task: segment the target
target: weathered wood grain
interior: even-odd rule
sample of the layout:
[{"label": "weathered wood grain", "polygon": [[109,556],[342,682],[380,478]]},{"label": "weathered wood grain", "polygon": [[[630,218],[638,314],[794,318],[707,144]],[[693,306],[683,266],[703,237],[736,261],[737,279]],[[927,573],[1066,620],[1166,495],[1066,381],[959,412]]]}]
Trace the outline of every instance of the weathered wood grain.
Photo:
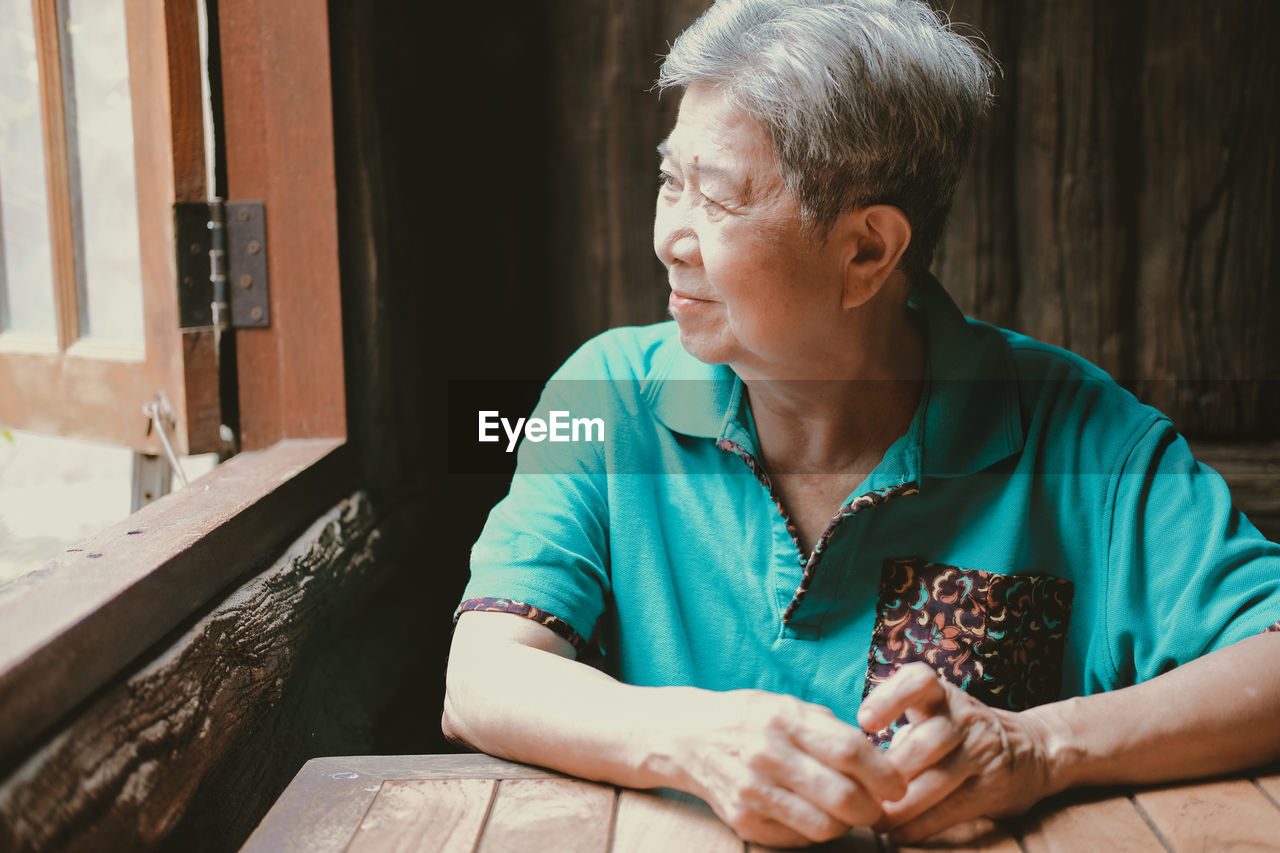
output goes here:
[{"label": "weathered wood grain", "polygon": [[23,748],[30,748],[42,730],[120,672],[132,660],[208,602],[220,589],[264,561],[348,489],[350,478],[345,455],[335,440],[283,442],[259,454],[241,454],[188,489],[165,497],[65,553],[41,569],[0,587],[0,756],[12,758]]},{"label": "weathered wood grain", "polygon": [[1005,63],[1005,71],[995,85],[996,101],[989,120],[978,128],[971,160],[956,191],[948,224],[935,253],[934,272],[966,313],[1003,327],[1018,326],[1019,267],[1018,262],[1016,188],[1012,164],[1016,162],[1015,133],[1020,77],[1013,70],[1020,38],[1021,5],[994,0],[943,0],[932,5],[948,13],[962,34],[980,33],[995,58]]},{"label": "weathered wood grain", "polygon": [[1019,822],[1019,833],[1026,853],[1071,853],[1082,850],[1123,850],[1138,853],[1162,853],[1164,847],[1138,812],[1128,796],[1118,795],[1097,796],[1086,793],[1059,798],[1043,804]]},{"label": "weathered wood grain", "polygon": [[1131,375],[1136,250],[1137,64],[1132,42],[1141,32],[1141,9],[1133,4],[1094,0],[1086,2],[1003,2],[986,0],[933,3],[965,34],[981,38],[1003,69],[995,84],[996,102],[989,120],[979,130],[972,159],[958,187],[948,228],[940,244],[934,270],[967,314],[1074,350],[1121,377]]},{"label": "weathered wood grain", "polygon": [[498,782],[494,780],[447,780],[405,780],[384,782],[347,848],[348,853],[471,853],[479,836]]},{"label": "weathered wood grain", "polygon": [[516,779],[566,779],[562,775],[540,768],[508,761],[481,754],[445,755],[371,755],[313,758],[306,763],[272,805],[243,846],[242,853],[273,853],[341,849],[352,835],[384,781],[462,781]]},{"label": "weathered wood grain", "polygon": [[1273,849],[1280,836],[1280,811],[1247,779],[1229,779],[1136,792],[1134,799],[1153,822],[1161,835],[1175,850]]},{"label": "weathered wood grain", "polygon": [[1208,437],[1274,437],[1280,427],[1276,382],[1280,375],[1280,338],[1273,330],[1280,313],[1280,271],[1276,256],[1280,168],[1273,137],[1280,120],[1280,102],[1273,96],[1280,82],[1280,64],[1272,47],[1280,30],[1280,5],[1272,3],[1173,4],[1151,0],[1146,5],[1140,100],[1141,146],[1138,244],[1141,252],[1136,292],[1139,309],[1135,335],[1141,396],[1170,414],[1183,432]]},{"label": "weathered wood grain", "polygon": [[477,849],[478,853],[519,853],[555,850],[567,853],[605,853],[608,849],[616,792],[612,787],[571,779],[537,780],[521,780],[500,781],[495,799]]},{"label": "weathered wood grain", "polygon": [[1280,8],[1273,4],[1198,4],[1191,2],[1001,2],[958,0],[934,3],[962,25],[977,26],[1004,67],[996,107],[960,187],[934,269],[967,313],[1074,350],[1104,367],[1174,419],[1183,433],[1223,439],[1268,438],[1280,430],[1280,340],[1269,329],[1280,315],[1280,286],[1274,248],[1280,168],[1272,140],[1280,115],[1273,93],[1280,78],[1280,64],[1270,47],[1280,30]]},{"label": "weathered wood grain", "polygon": [[246,734],[277,699],[291,671],[301,636],[358,589],[373,572],[377,541],[367,500],[357,494],[324,513],[269,568],[230,594],[129,678],[103,691],[61,731],[10,773],[0,786],[0,850],[60,850],[151,849],[161,842],[183,813],[199,783],[231,745]]},{"label": "weathered wood grain", "polygon": [[465,754],[348,756],[314,759],[315,772],[319,774],[354,771],[384,779],[406,780],[411,779],[562,779],[571,778],[547,769],[511,761],[480,753]]},{"label": "weathered wood grain", "polygon": [[659,850],[696,850],[708,853],[742,853],[744,844],[729,827],[719,820],[707,804],[693,796],[672,791],[659,793],[622,790],[619,794],[611,853],[647,853]]}]

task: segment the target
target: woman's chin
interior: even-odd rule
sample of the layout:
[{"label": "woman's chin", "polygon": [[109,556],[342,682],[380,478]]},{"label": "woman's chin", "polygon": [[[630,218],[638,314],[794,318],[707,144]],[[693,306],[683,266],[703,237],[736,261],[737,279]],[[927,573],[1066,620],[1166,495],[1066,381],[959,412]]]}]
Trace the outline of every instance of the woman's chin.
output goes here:
[{"label": "woman's chin", "polygon": [[685,324],[678,323],[681,345],[693,358],[708,364],[725,364],[731,361],[729,350],[724,341],[717,336],[697,330],[687,328]]}]

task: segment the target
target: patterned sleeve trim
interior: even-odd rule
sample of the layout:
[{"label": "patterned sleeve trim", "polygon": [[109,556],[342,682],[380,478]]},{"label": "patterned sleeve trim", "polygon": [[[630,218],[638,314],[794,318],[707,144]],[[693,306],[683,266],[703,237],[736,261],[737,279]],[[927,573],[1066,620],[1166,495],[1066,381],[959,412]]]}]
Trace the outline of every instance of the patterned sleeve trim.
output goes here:
[{"label": "patterned sleeve trim", "polygon": [[531,619],[548,628],[556,634],[570,643],[580,655],[586,647],[586,641],[564,620],[542,609],[526,603],[502,598],[483,597],[468,599],[460,604],[454,615],[454,622],[465,611],[500,612],[509,613]]},{"label": "patterned sleeve trim", "polygon": [[1280,621],[1279,621],[1265,629],[1262,633],[1275,632],[1280,632]]}]

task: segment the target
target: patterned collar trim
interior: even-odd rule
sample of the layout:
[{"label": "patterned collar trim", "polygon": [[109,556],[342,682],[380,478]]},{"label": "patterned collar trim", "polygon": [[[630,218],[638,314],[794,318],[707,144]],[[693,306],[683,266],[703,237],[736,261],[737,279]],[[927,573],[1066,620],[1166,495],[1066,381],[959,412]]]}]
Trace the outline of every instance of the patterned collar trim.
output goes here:
[{"label": "patterned collar trim", "polygon": [[[920,405],[906,435],[884,457],[897,469],[892,479],[921,481],[928,477],[956,477],[978,472],[1020,451],[1024,443],[1017,375],[1012,352],[999,328],[965,318],[940,283],[930,275],[915,283],[908,300],[909,307],[924,314],[928,345],[928,371]],[[664,357],[656,358],[644,382],[644,395],[656,418],[675,433],[721,441],[728,440],[756,453],[755,428],[740,380],[728,366],[702,364],[673,342]]]}]

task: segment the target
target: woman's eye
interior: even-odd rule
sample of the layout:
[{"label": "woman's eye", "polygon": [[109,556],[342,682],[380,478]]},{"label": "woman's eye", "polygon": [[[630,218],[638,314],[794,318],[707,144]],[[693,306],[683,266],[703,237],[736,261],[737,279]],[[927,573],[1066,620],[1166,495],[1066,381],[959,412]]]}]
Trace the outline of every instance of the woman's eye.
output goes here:
[{"label": "woman's eye", "polygon": [[658,190],[670,189],[678,190],[679,187],[673,175],[669,173],[660,171],[658,177]]}]

